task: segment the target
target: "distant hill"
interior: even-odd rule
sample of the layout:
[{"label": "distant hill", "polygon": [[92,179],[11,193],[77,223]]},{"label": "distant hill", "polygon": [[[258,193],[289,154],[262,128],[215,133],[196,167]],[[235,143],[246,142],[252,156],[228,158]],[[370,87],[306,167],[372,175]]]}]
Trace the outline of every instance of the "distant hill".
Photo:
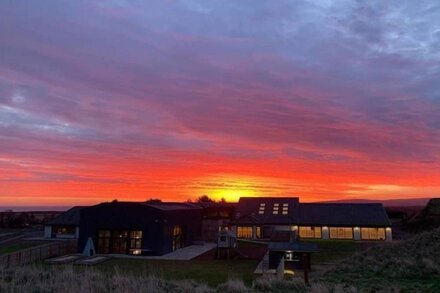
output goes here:
[{"label": "distant hill", "polygon": [[409,292],[439,292],[440,288],[440,228],[419,234],[407,240],[400,242],[385,243],[380,246],[373,247],[361,253],[356,254],[349,258],[322,274],[320,279],[324,281],[336,282],[340,284],[354,285],[364,288],[368,288],[370,292],[380,291],[385,288],[390,292],[390,288],[406,289]]},{"label": "distant hill", "polygon": [[327,203],[381,203],[385,206],[387,207],[398,206],[426,206],[429,201],[432,198],[411,198],[407,199],[399,199],[381,200],[359,199],[338,200],[330,201],[322,201],[320,202]]}]

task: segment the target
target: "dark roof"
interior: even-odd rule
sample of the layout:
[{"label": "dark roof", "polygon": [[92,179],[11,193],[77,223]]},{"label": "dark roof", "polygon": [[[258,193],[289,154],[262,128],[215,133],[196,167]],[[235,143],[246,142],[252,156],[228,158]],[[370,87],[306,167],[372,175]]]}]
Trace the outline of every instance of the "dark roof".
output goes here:
[{"label": "dark roof", "polygon": [[391,226],[390,221],[382,204],[378,203],[359,204],[337,203],[300,203],[299,222],[300,225],[315,225],[338,226]]},{"label": "dark roof", "polygon": [[79,226],[80,220],[80,210],[84,208],[86,208],[82,206],[76,206],[72,208],[61,214],[52,220],[47,223],[49,225],[62,225],[75,226]]},{"label": "dark roof", "polygon": [[107,206],[132,207],[150,207],[158,210],[165,211],[191,210],[201,210],[202,208],[192,203],[172,202],[168,202],[152,201],[144,202],[124,201],[114,201],[110,202],[104,202],[94,206]]},{"label": "dark roof", "polygon": [[318,244],[299,242],[270,242],[267,248],[271,251],[286,251],[305,252],[314,252],[318,251]]},{"label": "dark roof", "polygon": [[[240,224],[244,225],[251,224],[272,224],[289,225],[298,221],[298,213],[299,201],[297,197],[241,197],[237,205],[232,221],[236,224]],[[283,204],[288,204],[288,214],[283,216],[282,212]],[[279,205],[279,214],[273,214],[273,207],[277,202]],[[260,204],[265,204],[264,214],[259,214]]]},{"label": "dark roof", "polygon": [[193,204],[197,205],[203,208],[235,208],[235,207],[237,204],[238,203],[220,202],[194,202]]},{"label": "dark roof", "polygon": [[143,203],[146,205],[157,209],[166,211],[179,210],[184,210],[201,209],[201,207],[193,203],[188,203],[170,202],[153,202],[149,203]]}]

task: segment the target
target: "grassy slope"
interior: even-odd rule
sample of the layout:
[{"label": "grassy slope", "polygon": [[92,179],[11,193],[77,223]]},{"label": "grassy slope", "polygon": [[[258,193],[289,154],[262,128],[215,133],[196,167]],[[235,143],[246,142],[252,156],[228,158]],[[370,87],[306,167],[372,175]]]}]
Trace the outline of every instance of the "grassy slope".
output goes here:
[{"label": "grassy slope", "polygon": [[390,243],[381,246],[373,247],[363,253],[358,253],[335,266],[320,277],[320,279],[331,283],[338,283],[353,284],[362,288],[377,289],[383,287],[394,287],[406,289],[409,291],[417,290],[425,292],[440,290],[440,230],[434,230],[416,236],[406,241]]}]

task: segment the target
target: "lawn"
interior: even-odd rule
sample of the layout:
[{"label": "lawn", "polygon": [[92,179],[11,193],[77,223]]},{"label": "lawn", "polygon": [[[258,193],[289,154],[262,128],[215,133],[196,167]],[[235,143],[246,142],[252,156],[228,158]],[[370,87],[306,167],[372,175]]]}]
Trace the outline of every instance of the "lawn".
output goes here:
[{"label": "lawn", "polygon": [[96,270],[109,271],[118,270],[125,273],[141,274],[143,273],[152,274],[171,280],[193,279],[200,282],[205,283],[210,286],[216,286],[228,280],[228,278],[236,278],[240,279],[247,285],[251,285],[255,277],[253,272],[259,261],[253,260],[192,260],[188,261],[168,260],[154,260],[132,259],[114,259],[96,266]]},{"label": "lawn", "polygon": [[362,250],[362,243],[348,240],[303,240],[303,241],[317,244],[319,248],[318,252],[312,254],[312,265],[316,264],[331,263],[335,263],[340,261],[353,255],[353,254]]},{"label": "lawn", "polygon": [[11,253],[17,251],[31,247],[36,245],[35,244],[31,242],[28,243],[11,244],[9,245],[0,246],[0,255]]}]

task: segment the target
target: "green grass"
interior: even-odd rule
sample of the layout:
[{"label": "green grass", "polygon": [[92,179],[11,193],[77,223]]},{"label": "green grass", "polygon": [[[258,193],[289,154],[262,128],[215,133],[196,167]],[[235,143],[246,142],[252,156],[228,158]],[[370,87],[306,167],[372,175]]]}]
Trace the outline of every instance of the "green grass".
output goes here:
[{"label": "green grass", "polygon": [[0,236],[3,235],[9,234],[17,232],[19,232],[24,229],[8,228],[0,228]]},{"label": "green grass", "polygon": [[318,252],[312,254],[312,265],[316,264],[327,263],[335,263],[340,261],[351,256],[355,253],[361,251],[361,244],[358,242],[347,240],[303,240],[303,241],[317,244],[319,248]]},{"label": "green grass", "polygon": [[35,245],[36,244],[30,243],[21,243],[19,244],[14,244],[3,246],[0,247],[0,255],[6,254],[14,252],[31,247]]},{"label": "green grass", "polygon": [[205,283],[210,286],[216,286],[227,281],[229,277],[241,279],[245,284],[250,285],[255,277],[253,273],[258,261],[250,260],[192,260],[188,261],[166,260],[121,259],[114,259],[96,266],[96,270],[109,271],[114,271],[116,267],[120,271],[125,273],[142,274],[153,274],[169,280],[174,280],[191,279]]}]

